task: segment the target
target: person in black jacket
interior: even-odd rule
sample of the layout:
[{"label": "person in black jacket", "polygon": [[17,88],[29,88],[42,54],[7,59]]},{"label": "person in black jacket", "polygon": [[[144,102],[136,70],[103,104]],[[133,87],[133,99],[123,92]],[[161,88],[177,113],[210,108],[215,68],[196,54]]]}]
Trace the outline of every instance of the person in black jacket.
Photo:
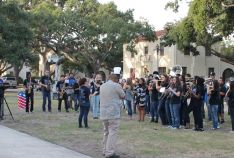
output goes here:
[{"label": "person in black jacket", "polygon": [[203,98],[205,92],[204,85],[204,79],[199,77],[196,77],[196,85],[195,85],[190,89],[188,89],[188,90],[190,94],[191,99],[190,104],[188,108],[188,112],[193,111],[194,119],[194,123],[195,127],[194,130],[197,131],[204,131],[203,126],[202,110]]},{"label": "person in black jacket", "polygon": [[211,114],[213,123],[213,127],[212,129],[214,130],[218,128],[219,128],[218,121],[218,109],[220,101],[219,90],[219,82],[216,80],[214,80],[213,83],[213,85],[212,89],[209,90],[208,94],[210,97],[209,102],[211,110]]},{"label": "person in black jacket", "polygon": [[231,121],[232,125],[232,129],[231,133],[234,133],[234,81],[231,81],[230,84],[230,86],[226,94],[226,97],[230,98],[228,99],[228,103],[230,114]]}]

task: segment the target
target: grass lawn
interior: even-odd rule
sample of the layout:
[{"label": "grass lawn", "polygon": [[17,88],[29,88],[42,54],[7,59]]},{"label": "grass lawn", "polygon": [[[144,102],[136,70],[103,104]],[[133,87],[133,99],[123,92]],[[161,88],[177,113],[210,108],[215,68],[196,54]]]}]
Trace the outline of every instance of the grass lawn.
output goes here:
[{"label": "grass lawn", "polygon": [[[125,111],[123,111],[119,133],[119,137],[117,145],[117,153],[121,155],[121,158],[191,158],[234,158],[234,134],[229,133],[231,127],[228,115],[226,115],[226,122],[221,127],[221,129],[214,131],[209,130],[211,127],[211,122],[204,120],[205,132],[195,132],[191,130],[186,130],[182,129],[176,130],[172,130],[161,126],[160,124],[150,123],[148,117],[144,123],[136,122],[137,118],[135,116],[134,120],[128,120]],[[41,106],[42,101],[40,93],[36,93],[35,100],[35,109],[33,114],[26,114],[23,110],[19,111],[16,103],[17,99],[16,93],[7,93],[5,96],[16,121],[14,123],[5,107],[5,113],[6,115],[5,120],[1,121],[0,124],[51,142],[60,145],[96,158],[102,158],[102,124],[100,120],[93,120],[90,112],[89,123],[90,129],[78,129],[77,124],[78,114],[73,111],[69,113],[64,112],[60,113],[57,112],[57,101],[53,101],[52,106],[52,113],[43,113]]]}]

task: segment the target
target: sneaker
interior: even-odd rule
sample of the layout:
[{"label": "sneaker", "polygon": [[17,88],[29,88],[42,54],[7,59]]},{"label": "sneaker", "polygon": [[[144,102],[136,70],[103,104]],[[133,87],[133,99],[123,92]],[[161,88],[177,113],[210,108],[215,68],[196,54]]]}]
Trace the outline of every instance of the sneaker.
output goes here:
[{"label": "sneaker", "polygon": [[218,124],[217,129],[220,129],[220,126]]}]

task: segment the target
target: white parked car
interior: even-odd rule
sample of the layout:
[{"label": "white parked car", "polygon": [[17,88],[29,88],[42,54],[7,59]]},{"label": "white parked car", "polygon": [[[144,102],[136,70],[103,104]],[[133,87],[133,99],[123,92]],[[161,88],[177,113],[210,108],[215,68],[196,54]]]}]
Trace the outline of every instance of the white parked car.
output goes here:
[{"label": "white parked car", "polygon": [[4,82],[9,84],[9,86],[13,88],[17,88],[17,82],[15,77],[3,77]]}]

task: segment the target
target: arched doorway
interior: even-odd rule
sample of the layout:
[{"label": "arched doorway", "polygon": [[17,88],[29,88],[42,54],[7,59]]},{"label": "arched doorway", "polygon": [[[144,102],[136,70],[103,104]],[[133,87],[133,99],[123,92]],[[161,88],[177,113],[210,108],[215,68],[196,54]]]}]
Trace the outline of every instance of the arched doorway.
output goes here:
[{"label": "arched doorway", "polygon": [[234,73],[232,69],[228,68],[224,70],[222,76],[224,80],[225,81],[229,80],[229,79]]}]

